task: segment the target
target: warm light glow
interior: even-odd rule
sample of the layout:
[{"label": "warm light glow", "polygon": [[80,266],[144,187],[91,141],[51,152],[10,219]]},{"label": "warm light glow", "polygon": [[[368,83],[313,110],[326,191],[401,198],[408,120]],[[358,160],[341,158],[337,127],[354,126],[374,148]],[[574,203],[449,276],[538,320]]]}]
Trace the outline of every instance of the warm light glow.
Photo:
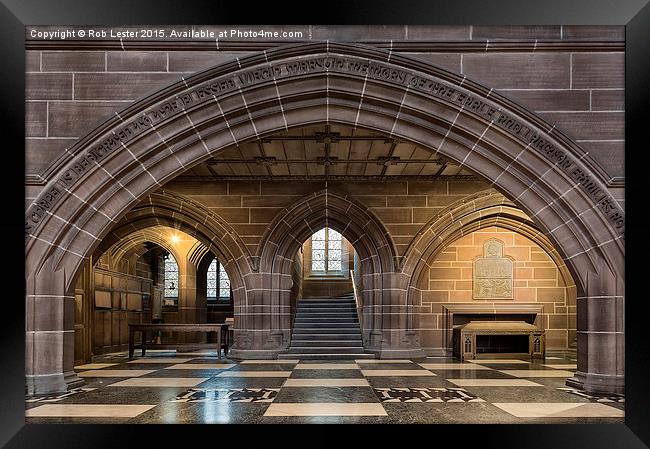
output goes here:
[{"label": "warm light glow", "polygon": [[177,243],[181,240],[180,239],[177,235],[172,235],[171,238],[171,242],[173,243]]}]

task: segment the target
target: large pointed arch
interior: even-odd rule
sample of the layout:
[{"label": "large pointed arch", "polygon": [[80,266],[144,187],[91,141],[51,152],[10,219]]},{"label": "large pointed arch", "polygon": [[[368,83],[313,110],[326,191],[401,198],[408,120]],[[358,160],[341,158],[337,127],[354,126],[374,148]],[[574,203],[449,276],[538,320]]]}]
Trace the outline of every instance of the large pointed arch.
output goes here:
[{"label": "large pointed arch", "polygon": [[[374,130],[430,149],[483,176],[525,212],[553,244],[573,274],[585,301],[593,295],[621,298],[624,273],[624,215],[602,181],[599,168],[581,148],[547,122],[486,87],[422,61],[359,45],[319,42],[283,47],[227,63],[178,82],[128,107],[84,137],[56,161],[41,194],[28,209],[25,222],[26,238],[27,292],[30,297],[59,298],[70,303],[74,275],[118,221],[143,198],[180,173],[231,146],[289,128],[318,123],[339,123]],[[622,363],[616,360],[605,363],[595,358],[589,366],[579,361],[578,372],[597,371],[592,384],[611,383],[612,375],[622,386]],[[608,324],[605,338],[621,339],[620,333]],[[594,333],[583,336],[592,348],[598,347],[594,340],[602,338]],[[38,359],[41,347],[33,342],[32,355]]]}]

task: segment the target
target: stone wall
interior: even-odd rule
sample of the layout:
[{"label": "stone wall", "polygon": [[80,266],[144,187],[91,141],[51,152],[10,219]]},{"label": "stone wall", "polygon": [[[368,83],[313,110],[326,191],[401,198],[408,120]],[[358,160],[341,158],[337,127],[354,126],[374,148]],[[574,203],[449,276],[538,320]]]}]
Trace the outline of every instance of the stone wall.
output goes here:
[{"label": "stone wall", "polygon": [[[623,27],[554,26],[532,27],[456,27],[396,26],[389,27],[305,27],[303,40],[338,39],[349,42],[357,40],[383,48],[397,48],[393,52],[423,60],[483,84],[540,115],[576,141],[603,167],[607,179],[624,177],[624,78]],[[257,52],[242,45],[224,45],[222,50],[205,47],[199,52],[161,45],[154,51],[133,50],[126,41],[124,48],[75,49],[74,41],[63,43],[53,51],[28,38],[26,86],[26,173],[31,180],[27,190],[27,202],[35,198],[51,164],[82,136],[135,101],[197,72]],[[609,188],[623,207],[623,188],[620,182]]]},{"label": "stone wall", "polygon": [[[403,255],[412,239],[421,228],[447,206],[473,193],[489,188],[489,184],[482,182],[429,181],[411,181],[407,182],[328,182],[328,190],[346,195],[367,207],[375,214],[386,227],[394,241],[399,254]],[[176,192],[200,203],[234,227],[253,255],[258,249],[258,245],[269,224],[283,209],[292,205],[302,198],[325,187],[325,182],[300,182],[293,183],[266,181],[244,182],[235,181],[227,182],[184,182],[172,181],[164,186],[165,190]]]}]

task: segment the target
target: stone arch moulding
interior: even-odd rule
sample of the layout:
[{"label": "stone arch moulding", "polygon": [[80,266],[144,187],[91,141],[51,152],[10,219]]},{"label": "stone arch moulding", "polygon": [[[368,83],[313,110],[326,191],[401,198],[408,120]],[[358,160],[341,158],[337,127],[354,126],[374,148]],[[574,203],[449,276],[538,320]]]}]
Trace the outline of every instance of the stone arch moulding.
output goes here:
[{"label": "stone arch moulding", "polygon": [[197,264],[208,251],[214,253],[224,266],[231,281],[236,314],[245,312],[248,306],[247,285],[250,275],[257,269],[253,265],[248,249],[239,236],[229,224],[201,204],[175,192],[165,191],[149,195],[125,215],[106,236],[94,252],[94,257],[97,257],[123,239],[143,232],[147,227],[161,225],[180,230],[190,235],[198,240],[189,255],[190,262]]},{"label": "stone arch moulding", "polygon": [[558,268],[567,286],[575,285],[574,276],[578,275],[572,272],[552,243],[530,218],[511,201],[494,189],[488,189],[474,194],[450,205],[422,228],[414,238],[403,256],[401,268],[409,280],[409,296],[413,294],[428,266],[428,262],[436,258],[438,254],[457,239],[467,234],[486,227],[497,226],[516,232],[528,238],[543,249],[551,258]]},{"label": "stone arch moulding", "polygon": [[[74,145],[56,163],[40,195],[27,210],[25,224],[28,298],[57,298],[64,303],[69,302],[73,275],[105,235],[137,202],[192,165],[201,162],[229,146],[294,127],[318,123],[339,123],[373,130],[414,143],[444,155],[484,177],[523,209],[549,238],[575,274],[585,298],[597,295],[619,297],[624,273],[624,215],[599,176],[597,166],[582,149],[553,126],[487,87],[418,60],[361,45],[321,42],[287,46],[263,52],[206,70],[161,90],[118,113]],[[51,367],[43,368],[55,383],[73,371],[63,348]],[[39,331],[62,332],[61,347],[70,346],[61,323],[33,331],[30,352],[36,359],[42,352]],[[590,366],[578,364],[578,373],[592,368],[604,375],[591,383],[607,383],[613,374],[596,361]],[[590,333],[589,348],[598,346]],[[610,281],[602,282],[601,271]]]}]

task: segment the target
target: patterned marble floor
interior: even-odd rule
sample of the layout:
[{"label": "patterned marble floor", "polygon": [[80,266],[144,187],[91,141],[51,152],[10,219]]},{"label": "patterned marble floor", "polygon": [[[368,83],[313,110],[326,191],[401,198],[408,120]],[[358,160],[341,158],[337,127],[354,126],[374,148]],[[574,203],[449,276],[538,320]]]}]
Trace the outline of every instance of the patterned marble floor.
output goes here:
[{"label": "patterned marble floor", "polygon": [[567,387],[564,380],[576,370],[575,359],[548,356],[546,360],[480,360],[463,363],[451,358],[427,358],[407,360],[271,360],[219,360],[214,352],[176,353],[172,351],[154,351],[130,361],[123,352],[97,358],[93,363],[75,367],[76,372],[87,382],[83,387],[58,395],[26,397],[26,422],[31,423],[624,423],[624,399],[619,397],[591,396]]}]

